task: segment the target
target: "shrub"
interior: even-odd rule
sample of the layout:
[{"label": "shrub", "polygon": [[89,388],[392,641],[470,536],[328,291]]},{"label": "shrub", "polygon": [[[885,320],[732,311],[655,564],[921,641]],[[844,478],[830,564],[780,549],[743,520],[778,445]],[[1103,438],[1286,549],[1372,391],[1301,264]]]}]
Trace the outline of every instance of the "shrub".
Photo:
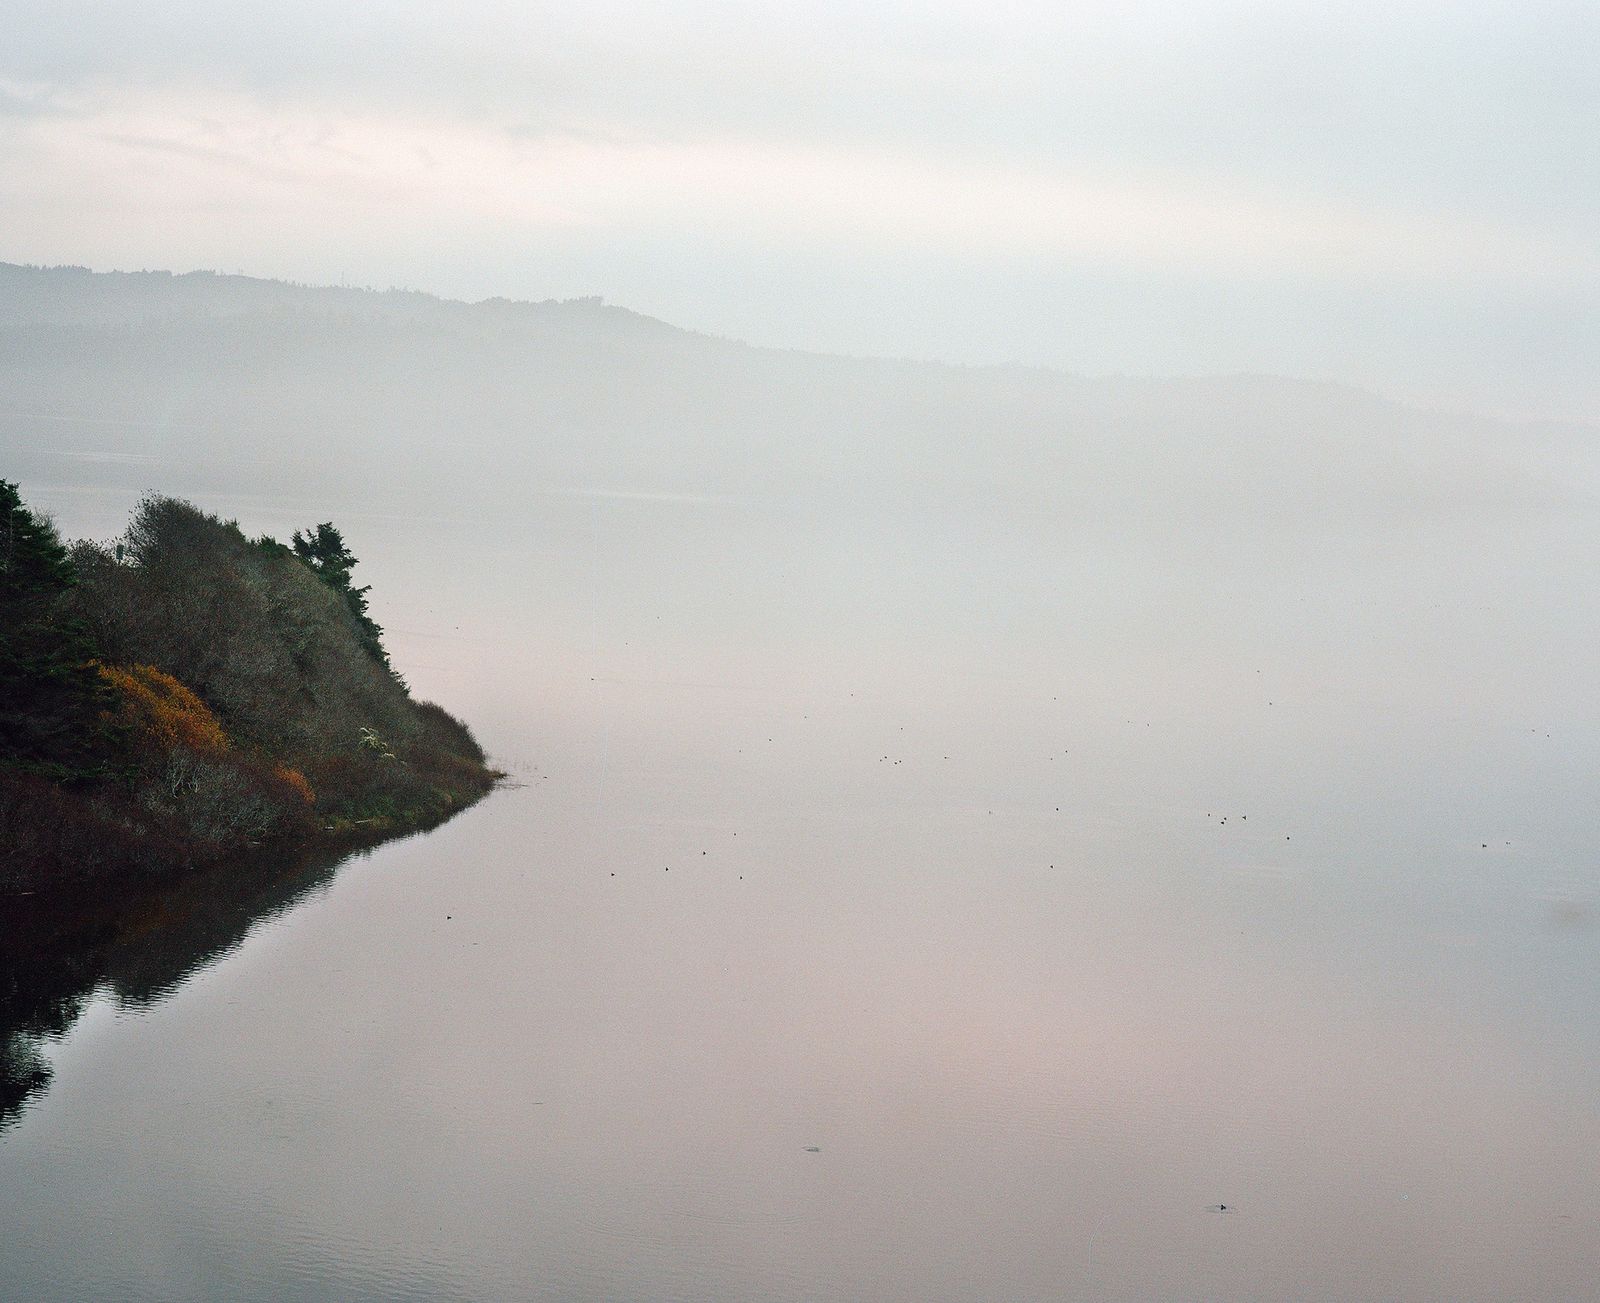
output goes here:
[{"label": "shrub", "polygon": [[316,795],[304,774],[297,769],[280,765],[274,767],[273,773],[278,779],[295,793],[306,806],[315,805]]},{"label": "shrub", "polygon": [[91,790],[71,790],[29,775],[0,772],[0,889],[8,892],[63,889],[94,882],[131,878],[188,867],[193,861],[191,840],[176,819],[141,807],[130,792],[106,784]]},{"label": "shrub", "polygon": [[227,750],[230,742],[214,714],[197,696],[174,677],[146,664],[127,666],[98,666],[99,675],[116,693],[120,703],[111,716],[113,723],[132,732],[147,747],[152,745],[164,751],[179,746],[203,753]]},{"label": "shrub", "polygon": [[263,781],[271,775],[236,757],[217,752],[196,751],[180,746],[167,753],[160,789],[146,789],[153,808],[177,814],[195,837],[221,850],[232,850],[257,843],[278,829],[288,811],[282,784]]}]

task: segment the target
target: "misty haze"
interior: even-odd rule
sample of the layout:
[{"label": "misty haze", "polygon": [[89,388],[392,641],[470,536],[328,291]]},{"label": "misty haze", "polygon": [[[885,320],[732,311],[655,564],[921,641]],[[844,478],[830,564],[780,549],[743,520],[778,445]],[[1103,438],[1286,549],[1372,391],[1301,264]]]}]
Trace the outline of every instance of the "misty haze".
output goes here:
[{"label": "misty haze", "polygon": [[[1588,173],[1561,190],[1563,128],[1600,99],[1567,50],[1596,27],[1579,13],[1396,18],[1368,63],[1337,22],[1291,41],[1284,16],[1218,2],[1188,26],[1161,6],[1090,6],[1083,38],[1118,69],[1157,68],[1119,126],[1090,52],[1061,56],[1084,80],[1051,99],[1048,15],[941,9],[939,22],[818,7],[810,45],[773,14],[668,6],[703,35],[663,34],[630,5],[537,29],[572,55],[565,82],[531,48],[534,19],[471,4],[455,37],[412,12],[365,73],[332,70],[359,23],[297,62],[301,5],[260,38],[234,5],[169,46],[100,19],[76,35],[32,2],[0,78],[0,199],[20,216],[0,262],[0,490],[9,486],[1,736],[35,748],[0,756],[0,1288],[5,1300],[970,1300],[1585,1299],[1600,1276],[1600,895],[1593,783],[1600,768],[1600,420],[1592,369],[1600,275]],[[1459,151],[1476,101],[1444,95],[1432,154],[1376,89],[1343,119],[1267,75],[1278,50],[1322,92],[1478,68],[1505,114],[1481,146],[1512,184],[1492,205]],[[1057,247],[1041,172],[1049,106],[1074,111],[1123,202],[1185,217],[1173,273],[1099,188],[1100,225]],[[1213,99],[1253,183],[1225,186],[1199,134],[1183,171],[1163,127]],[[30,724],[71,659],[94,746]],[[54,824],[91,809],[105,858],[63,876]],[[892,88],[880,115],[846,96],[832,118],[802,73],[846,77]],[[515,165],[476,134],[492,112],[562,155]],[[51,606],[22,608],[19,538],[53,566]],[[1243,79],[1235,96],[1171,70],[1200,50]],[[701,160],[679,196],[638,159]],[[126,195],[127,227],[85,216],[98,194]],[[1215,223],[1153,194],[1178,175]],[[437,210],[406,199],[428,147]],[[818,207],[784,208],[803,156]],[[856,202],[846,153],[885,190]],[[548,231],[519,186],[550,183]],[[50,661],[37,629],[80,640]],[[960,168],[1010,177],[996,198]]]}]

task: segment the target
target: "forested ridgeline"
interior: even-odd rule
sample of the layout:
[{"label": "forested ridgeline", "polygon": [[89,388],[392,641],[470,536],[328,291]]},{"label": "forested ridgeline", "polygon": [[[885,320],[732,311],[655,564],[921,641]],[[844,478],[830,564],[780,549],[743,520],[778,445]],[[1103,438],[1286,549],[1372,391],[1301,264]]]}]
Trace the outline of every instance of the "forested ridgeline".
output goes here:
[{"label": "forested ridgeline", "polygon": [[496,778],[467,728],[437,706],[414,700],[388,660],[362,590],[351,583],[354,558],[331,523],[295,535],[289,544],[246,537],[237,526],[169,497],[142,500],[126,533],[113,543],[63,543],[50,523],[26,509],[16,485],[0,480],[0,892],[16,895],[166,874],[272,842],[303,842],[346,832],[423,826],[485,793]]}]

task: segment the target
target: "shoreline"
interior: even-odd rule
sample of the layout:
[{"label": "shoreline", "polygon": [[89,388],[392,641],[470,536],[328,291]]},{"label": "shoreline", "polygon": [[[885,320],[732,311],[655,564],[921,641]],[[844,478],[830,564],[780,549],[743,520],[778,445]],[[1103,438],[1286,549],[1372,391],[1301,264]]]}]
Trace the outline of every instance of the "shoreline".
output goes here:
[{"label": "shoreline", "polygon": [[293,908],[318,888],[332,882],[344,866],[395,841],[428,834],[486,798],[503,784],[496,778],[442,814],[405,826],[349,828],[263,845],[206,862],[140,876],[70,883],[0,897],[0,936],[6,937],[6,983],[0,987],[0,1133],[4,1132],[49,1085],[53,1072],[40,1047],[68,1031],[100,992],[134,1007],[151,1003],[242,942],[263,921]]},{"label": "shoreline", "polygon": [[[472,782],[455,788],[434,787],[434,800],[356,819],[336,815],[327,823],[314,816],[250,844],[220,847],[196,838],[177,844],[169,842],[160,853],[131,852],[127,861],[102,872],[86,874],[64,873],[59,858],[46,853],[14,873],[13,888],[0,890],[0,933],[13,942],[19,934],[7,925],[11,902],[24,901],[65,905],[158,891],[189,879],[227,871],[260,860],[360,852],[394,839],[429,832],[482,801],[509,779],[506,772],[483,763],[471,774]],[[88,804],[89,796],[52,787],[49,794],[65,805],[58,828],[65,837],[92,835],[88,815],[72,819],[71,806]]]}]

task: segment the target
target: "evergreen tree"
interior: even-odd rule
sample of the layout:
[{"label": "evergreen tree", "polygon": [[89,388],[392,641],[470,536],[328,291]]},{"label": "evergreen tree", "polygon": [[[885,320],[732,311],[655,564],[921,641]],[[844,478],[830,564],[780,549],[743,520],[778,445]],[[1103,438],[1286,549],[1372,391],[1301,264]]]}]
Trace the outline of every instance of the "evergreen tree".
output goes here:
[{"label": "evergreen tree", "polygon": [[357,560],[347,547],[339,530],[330,522],[323,522],[303,534],[297,529],[291,539],[293,551],[330,587],[340,595],[358,627],[362,646],[379,664],[393,673],[386,650],[381,646],[382,628],[369,616],[366,595],[371,586],[353,587],[351,575]]},{"label": "evergreen tree", "polygon": [[100,719],[107,697],[93,664],[95,649],[82,623],[67,614],[63,597],[77,583],[73,566],[52,525],[26,510],[16,484],[0,480],[0,764],[62,780],[85,777],[100,771],[104,730]]},{"label": "evergreen tree", "polygon": [[357,561],[346,545],[339,530],[330,522],[325,522],[303,533],[296,530],[292,537],[293,550],[304,561],[329,585],[339,591],[349,591],[351,584],[351,573]]}]

